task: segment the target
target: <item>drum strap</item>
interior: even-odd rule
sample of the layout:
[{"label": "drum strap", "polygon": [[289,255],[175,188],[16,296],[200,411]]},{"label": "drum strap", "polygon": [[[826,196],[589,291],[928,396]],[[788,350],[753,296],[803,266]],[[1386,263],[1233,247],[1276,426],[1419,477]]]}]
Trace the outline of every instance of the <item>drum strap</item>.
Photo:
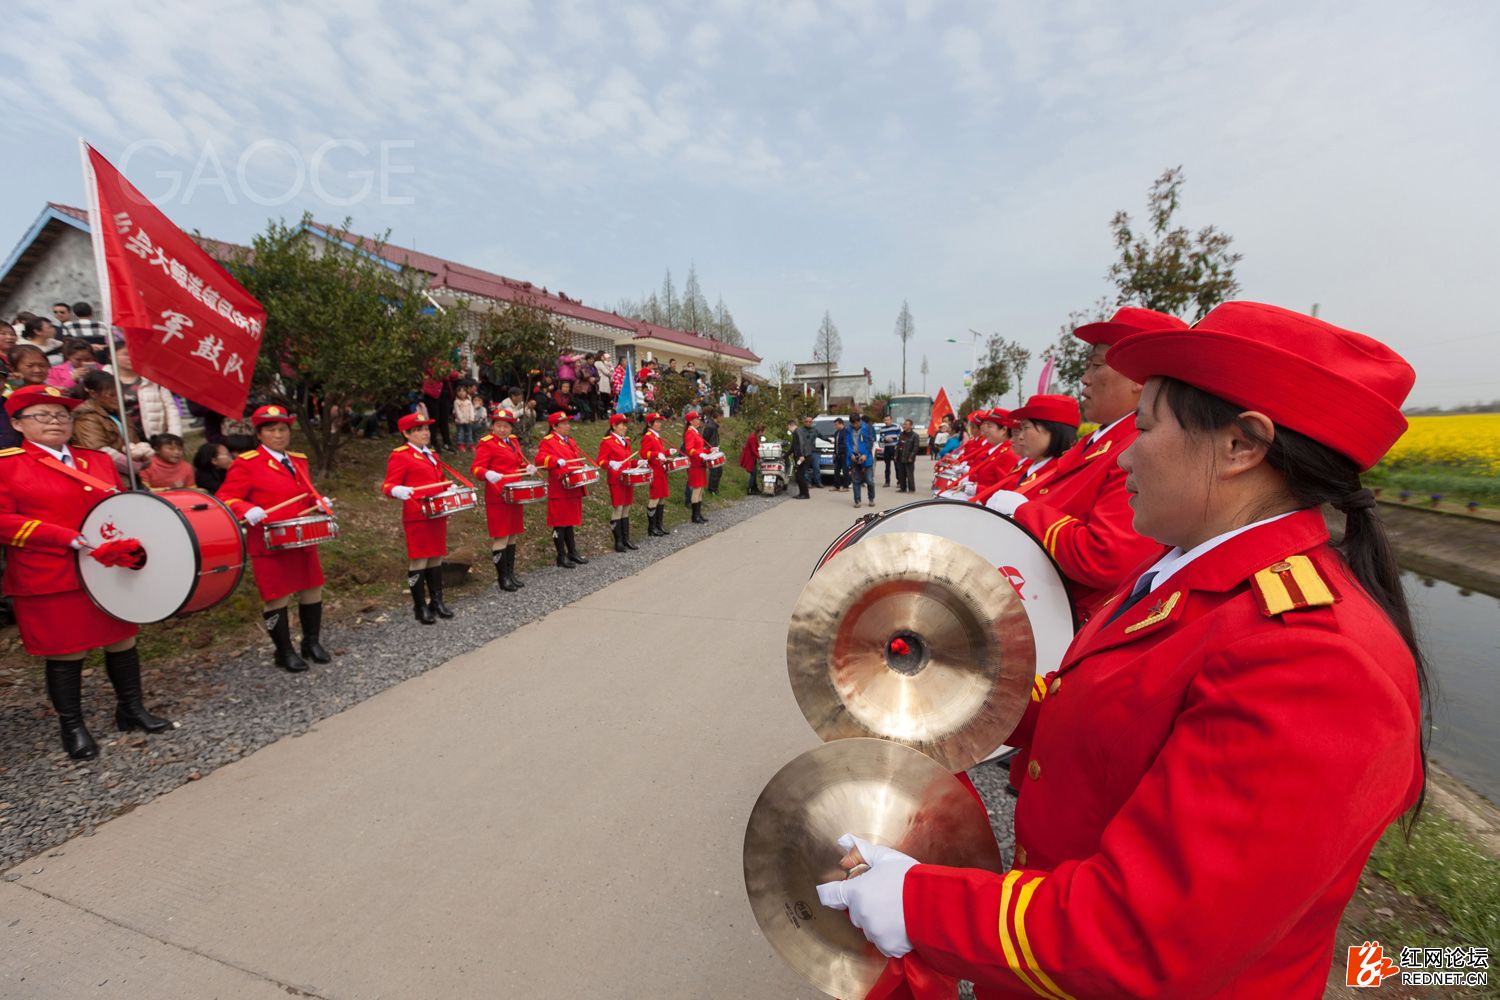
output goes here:
[{"label": "drum strap", "polygon": [[324,514],[330,517],[334,516],[331,508],[326,502],[323,496],[312,484],[309,476],[302,472],[288,456],[284,461],[292,472],[294,478],[307,493],[315,498],[317,508]]},{"label": "drum strap", "polygon": [[82,483],[91,489],[96,489],[108,494],[119,493],[119,488],[74,467],[69,466],[50,455],[37,456],[41,465],[61,473]]},{"label": "drum strap", "polygon": [[434,451],[432,456],[437,460],[438,464],[466,487],[470,488],[474,488],[473,484],[460,473],[441,459]]}]

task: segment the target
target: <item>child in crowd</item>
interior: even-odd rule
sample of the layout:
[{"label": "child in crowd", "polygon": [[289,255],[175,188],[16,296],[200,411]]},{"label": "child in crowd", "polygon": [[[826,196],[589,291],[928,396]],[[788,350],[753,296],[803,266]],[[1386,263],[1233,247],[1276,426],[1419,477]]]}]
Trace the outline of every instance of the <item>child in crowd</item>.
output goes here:
[{"label": "child in crowd", "polygon": [[467,383],[460,383],[456,389],[454,401],[454,420],[456,425],[455,444],[457,451],[461,453],[467,449],[472,452],[477,439],[475,428],[477,410],[473,396],[473,387]]},{"label": "child in crowd", "polygon": [[194,466],[184,460],[184,441],[179,435],[168,433],[161,433],[150,436],[149,443],[155,455],[140,473],[140,480],[155,491],[193,487],[196,482]]}]

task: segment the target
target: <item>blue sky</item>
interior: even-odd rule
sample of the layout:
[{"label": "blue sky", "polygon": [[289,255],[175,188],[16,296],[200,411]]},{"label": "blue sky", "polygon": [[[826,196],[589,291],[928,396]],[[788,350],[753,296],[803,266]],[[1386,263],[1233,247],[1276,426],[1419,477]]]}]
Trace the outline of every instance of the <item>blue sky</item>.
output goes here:
[{"label": "blue sky", "polygon": [[542,284],[607,308],[695,265],[709,298],[722,294],[753,347],[770,362],[807,360],[824,309],[842,333],[844,368],[871,367],[878,387],[902,377],[893,321],[906,298],[917,322],[906,381],[920,389],[919,360],[957,397],[971,327],[1043,348],[1067,314],[1107,292],[1108,219],[1117,207],[1139,212],[1150,180],[1170,164],[1186,168],[1184,223],[1218,225],[1236,237],[1244,296],[1304,310],[1319,302],[1323,319],[1383,338],[1418,369],[1413,404],[1500,398],[1500,321],[1491,302],[1500,255],[1500,130],[1494,126],[1500,10],[1494,3],[1097,3],[761,0],[757,2],[394,4],[326,0],[315,8],[275,3],[132,5],[76,0],[9,5],[0,105],[8,157],[0,229],[7,251],[48,199],[82,205],[76,138],[85,135],[182,226],[244,242],[272,216],[352,217],[357,231],[391,230],[392,241]]}]

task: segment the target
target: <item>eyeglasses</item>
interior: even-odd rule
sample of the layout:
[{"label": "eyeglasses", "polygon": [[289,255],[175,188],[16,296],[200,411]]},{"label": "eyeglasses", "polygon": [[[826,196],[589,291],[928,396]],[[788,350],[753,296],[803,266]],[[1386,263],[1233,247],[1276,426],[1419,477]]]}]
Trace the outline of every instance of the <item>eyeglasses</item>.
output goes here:
[{"label": "eyeglasses", "polygon": [[16,419],[30,419],[45,424],[60,424],[72,422],[74,416],[70,413],[54,413],[26,414],[19,414]]}]

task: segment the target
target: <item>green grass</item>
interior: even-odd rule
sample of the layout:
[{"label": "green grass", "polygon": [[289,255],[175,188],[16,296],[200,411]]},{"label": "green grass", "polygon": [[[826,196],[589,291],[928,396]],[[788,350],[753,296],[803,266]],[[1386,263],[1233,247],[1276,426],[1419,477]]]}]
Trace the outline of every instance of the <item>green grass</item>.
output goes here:
[{"label": "green grass", "polygon": [[1442,915],[1440,920],[1416,919],[1400,911],[1384,921],[1389,925],[1372,928],[1385,941],[1394,941],[1404,945],[1486,947],[1495,948],[1500,942],[1500,860],[1490,855],[1460,826],[1428,804],[1408,842],[1394,825],[1377,845],[1368,867],[1405,895],[1416,898]]},{"label": "green grass", "polygon": [[1409,490],[1413,495],[1413,501],[1425,501],[1433,494],[1440,494],[1445,501],[1460,504],[1475,501],[1484,506],[1500,507],[1500,478],[1461,471],[1446,466],[1428,465],[1392,470],[1378,466],[1364,475],[1364,480],[1368,486],[1383,488],[1382,499],[1396,499],[1400,490]]}]

